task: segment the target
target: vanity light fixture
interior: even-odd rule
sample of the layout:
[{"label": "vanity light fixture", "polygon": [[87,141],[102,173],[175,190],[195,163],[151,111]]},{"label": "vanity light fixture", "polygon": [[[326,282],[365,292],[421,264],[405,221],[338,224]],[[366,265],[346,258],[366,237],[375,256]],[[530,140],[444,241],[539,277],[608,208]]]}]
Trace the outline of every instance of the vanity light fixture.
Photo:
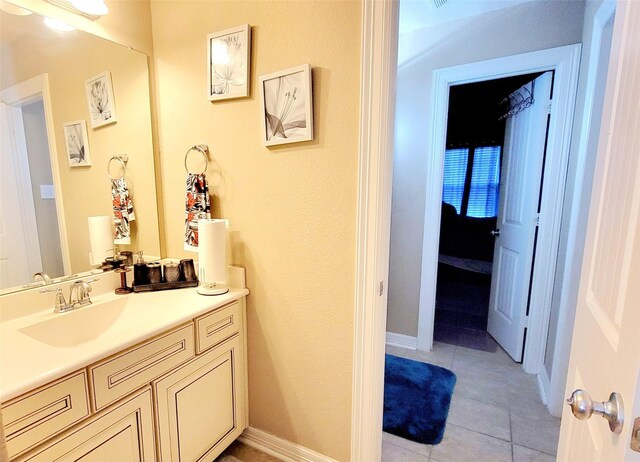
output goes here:
[{"label": "vanity light fixture", "polygon": [[46,2],[94,21],[107,14],[110,11],[103,0],[45,0]]},{"label": "vanity light fixture", "polygon": [[67,32],[72,31],[76,29],[75,27],[71,26],[64,22],[60,20],[54,19],[47,17],[44,18],[44,23],[49,27],[53,29],[58,31]]},{"label": "vanity light fixture", "polygon": [[71,4],[78,10],[82,12],[90,15],[99,16],[103,16],[109,13],[109,10],[104,1],[105,0],[71,0]]}]

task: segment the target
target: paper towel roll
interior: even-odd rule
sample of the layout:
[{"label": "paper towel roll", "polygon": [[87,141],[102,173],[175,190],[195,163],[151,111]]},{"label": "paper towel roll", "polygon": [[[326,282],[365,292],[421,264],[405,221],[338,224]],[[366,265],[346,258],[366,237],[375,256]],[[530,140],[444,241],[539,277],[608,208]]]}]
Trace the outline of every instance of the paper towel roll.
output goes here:
[{"label": "paper towel roll", "polygon": [[99,265],[108,257],[113,255],[113,250],[114,246],[113,242],[112,221],[111,216],[93,216],[88,218],[88,223],[90,243],[90,252],[89,257],[91,265]]},{"label": "paper towel roll", "polygon": [[198,238],[199,268],[201,283],[217,283],[226,284],[226,239],[228,224],[228,220],[218,219],[200,219],[198,222]]}]

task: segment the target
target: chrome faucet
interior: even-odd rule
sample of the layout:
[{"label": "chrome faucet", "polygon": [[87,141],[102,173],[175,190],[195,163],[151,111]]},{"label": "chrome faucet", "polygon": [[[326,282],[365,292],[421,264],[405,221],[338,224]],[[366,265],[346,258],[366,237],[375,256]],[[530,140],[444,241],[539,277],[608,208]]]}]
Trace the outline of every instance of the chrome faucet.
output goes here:
[{"label": "chrome faucet", "polygon": [[[43,285],[47,285],[52,284],[52,280],[48,274],[44,272],[38,272],[34,274],[32,278],[34,282],[37,282],[42,284]],[[38,280],[40,279],[41,281]]]},{"label": "chrome faucet", "polygon": [[67,303],[60,287],[41,290],[41,293],[45,293],[56,292],[56,298],[54,308],[54,313],[63,313],[78,308],[92,304],[89,295],[92,289],[89,283],[94,282],[99,279],[93,279],[76,281],[71,284],[69,295],[69,302]]},{"label": "chrome faucet", "polygon": [[[70,286],[69,303],[72,307],[72,308],[76,308],[88,305],[92,303],[90,299],[89,294],[92,289],[88,281],[74,281]],[[75,294],[75,300],[74,297],[74,292]]]},{"label": "chrome faucet", "polygon": [[56,294],[54,313],[60,313],[68,311],[72,309],[70,305],[66,303],[66,301],[62,292],[62,289],[58,287],[59,288],[44,289],[39,293],[46,293],[55,292]]}]

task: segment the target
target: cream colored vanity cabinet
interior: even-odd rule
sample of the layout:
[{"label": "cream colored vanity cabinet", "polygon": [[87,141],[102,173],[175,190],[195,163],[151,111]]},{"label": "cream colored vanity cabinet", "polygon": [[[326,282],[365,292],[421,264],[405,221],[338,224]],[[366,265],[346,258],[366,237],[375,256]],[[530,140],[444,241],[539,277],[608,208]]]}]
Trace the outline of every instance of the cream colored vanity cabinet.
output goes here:
[{"label": "cream colored vanity cabinet", "polygon": [[20,462],[79,461],[149,462],[156,461],[212,461],[248,426],[247,393],[245,301],[242,297],[179,326],[58,380],[3,404],[4,428],[11,460]]},{"label": "cream colored vanity cabinet", "polygon": [[167,374],[153,383],[156,415],[156,428],[160,462],[213,461],[229,444],[237,438],[248,425],[247,405],[245,311],[244,298],[195,319],[198,356],[194,359]]}]

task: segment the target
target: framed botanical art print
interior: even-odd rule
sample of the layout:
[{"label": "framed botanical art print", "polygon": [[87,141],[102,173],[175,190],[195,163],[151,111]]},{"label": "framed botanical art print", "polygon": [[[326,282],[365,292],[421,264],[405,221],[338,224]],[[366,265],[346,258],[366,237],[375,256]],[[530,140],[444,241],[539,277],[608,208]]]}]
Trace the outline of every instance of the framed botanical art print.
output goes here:
[{"label": "framed botanical art print", "polygon": [[91,162],[86,124],[84,120],[77,121],[64,123],[64,132],[68,158],[68,162],[71,167],[91,166]]},{"label": "framed botanical art print", "polygon": [[208,100],[215,101],[249,96],[250,62],[251,30],[250,25],[247,24],[215,33],[208,34]]},{"label": "framed botanical art print", "polygon": [[116,122],[117,118],[112,81],[110,72],[107,71],[90,78],[85,82],[91,128],[95,128]]},{"label": "framed botanical art print", "polygon": [[285,144],[313,140],[313,109],[311,67],[308,63],[260,77],[259,81],[261,94],[263,141],[266,146]]}]

